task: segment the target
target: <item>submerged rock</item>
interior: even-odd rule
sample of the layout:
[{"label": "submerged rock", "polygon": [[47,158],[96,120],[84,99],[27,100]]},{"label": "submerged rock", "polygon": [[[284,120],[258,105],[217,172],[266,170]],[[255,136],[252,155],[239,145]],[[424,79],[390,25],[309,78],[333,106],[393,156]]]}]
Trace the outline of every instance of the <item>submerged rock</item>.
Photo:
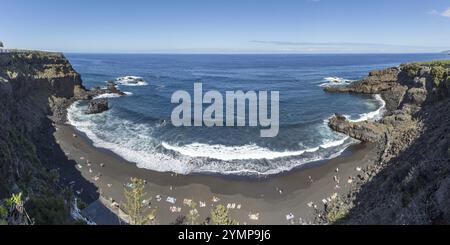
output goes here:
[{"label": "submerged rock", "polygon": [[110,93],[114,93],[118,94],[122,96],[126,95],[126,94],[120,91],[117,87],[117,85],[113,82],[112,81],[108,81],[107,88],[107,89]]},{"label": "submerged rock", "polygon": [[106,98],[103,98],[99,99],[95,99],[90,101],[87,109],[86,114],[96,114],[101,113],[108,110],[109,108],[108,103],[108,99]]}]

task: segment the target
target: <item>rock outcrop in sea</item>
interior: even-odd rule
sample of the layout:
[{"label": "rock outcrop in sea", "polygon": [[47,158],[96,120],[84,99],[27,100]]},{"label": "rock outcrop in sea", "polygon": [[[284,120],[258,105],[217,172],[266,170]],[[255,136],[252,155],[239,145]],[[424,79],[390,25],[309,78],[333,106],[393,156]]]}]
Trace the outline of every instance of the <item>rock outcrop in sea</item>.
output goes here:
[{"label": "rock outcrop in sea", "polygon": [[350,122],[344,117],[338,114],[329,121],[329,126],[334,130],[348,135],[356,139],[377,144],[379,153],[379,161],[375,163],[358,176],[359,184],[336,206],[347,211],[347,215],[335,223],[340,224],[450,224],[450,79],[449,74],[450,62],[436,62],[403,64],[398,68],[393,68],[371,72],[367,78],[345,87],[338,87],[326,88],[326,92],[378,94],[386,101],[386,109],[383,119],[378,121]]},{"label": "rock outcrop in sea", "polygon": [[89,102],[86,114],[96,114],[101,113],[108,110],[109,108],[108,103],[108,99],[106,98],[101,98],[99,99],[93,99]]}]

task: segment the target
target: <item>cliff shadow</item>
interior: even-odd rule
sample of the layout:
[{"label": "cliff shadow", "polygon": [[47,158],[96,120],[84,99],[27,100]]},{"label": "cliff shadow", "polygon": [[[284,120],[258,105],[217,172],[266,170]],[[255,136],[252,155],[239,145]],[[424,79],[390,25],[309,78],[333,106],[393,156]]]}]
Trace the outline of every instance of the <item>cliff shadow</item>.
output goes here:
[{"label": "cliff shadow", "polygon": [[[354,202],[355,206],[351,209],[345,218],[337,222],[337,224],[450,224],[450,123],[450,99],[447,98],[437,102],[433,96],[428,96],[423,108],[413,116],[424,124],[424,128],[419,137],[414,140],[409,146],[387,162],[385,167],[368,182],[360,187],[360,191],[356,195]],[[405,133],[401,138],[396,144],[406,144],[409,139]]]},{"label": "cliff shadow", "polygon": [[93,202],[99,198],[98,188],[92,183],[87,180],[82,176],[81,172],[77,170],[76,165],[77,165],[76,161],[68,158],[68,157],[56,140],[54,136],[56,129],[51,120],[46,118],[44,123],[44,127],[40,132],[40,136],[35,139],[39,158],[42,158],[47,165],[48,170],[57,169],[59,174],[59,182],[62,187],[68,187],[72,189],[76,197],[80,198],[84,201],[89,203]]}]

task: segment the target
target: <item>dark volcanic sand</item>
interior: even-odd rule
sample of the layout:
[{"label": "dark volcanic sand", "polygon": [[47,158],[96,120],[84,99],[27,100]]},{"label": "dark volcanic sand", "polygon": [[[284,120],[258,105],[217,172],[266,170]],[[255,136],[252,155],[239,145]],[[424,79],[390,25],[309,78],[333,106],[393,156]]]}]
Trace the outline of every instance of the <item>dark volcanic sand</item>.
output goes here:
[{"label": "dark volcanic sand", "polygon": [[[354,177],[358,174],[357,167],[363,168],[376,161],[376,150],[374,146],[369,144],[361,144],[352,146],[339,157],[331,160],[314,163],[290,172],[274,176],[247,179],[236,177],[200,175],[183,176],[170,173],[161,173],[149,170],[137,168],[134,163],[129,163],[110,151],[94,147],[90,140],[70,126],[58,126],[54,135],[63,150],[71,160],[75,160],[82,168],[75,166],[85,179],[96,185],[99,193],[108,200],[112,199],[123,204],[123,185],[128,183],[131,177],[137,177],[147,181],[146,189],[148,197],[153,199],[152,206],[157,206],[157,218],[159,224],[172,224],[179,215],[185,214],[190,208],[183,204],[184,198],[196,200],[197,204],[201,201],[206,203],[206,207],[198,207],[202,221],[208,216],[212,205],[233,203],[241,205],[241,209],[229,209],[230,216],[235,219],[241,224],[291,224],[286,219],[286,215],[291,213],[295,215],[294,223],[298,224],[300,217],[305,224],[313,221],[314,208],[309,207],[308,203],[313,202],[319,208],[323,208],[322,200],[330,197],[335,193],[346,193],[352,184],[348,184],[349,175]],[[181,207],[181,213],[171,213],[169,209],[172,206]],[[259,213],[259,220],[249,220],[249,213]],[[167,196],[176,197],[176,205],[166,202]],[[66,172],[73,171],[74,166],[61,166],[62,170]],[[95,197],[98,193],[82,193],[83,197]],[[340,178],[340,188],[336,189],[335,175]],[[215,203],[211,200],[214,196],[220,198],[219,202]],[[162,200],[157,203],[155,195],[161,195]],[[93,177],[100,173],[101,177],[96,182]],[[309,182],[309,177],[313,178],[313,183]],[[101,167],[102,162],[105,166]],[[74,179],[78,182],[83,181]]]}]

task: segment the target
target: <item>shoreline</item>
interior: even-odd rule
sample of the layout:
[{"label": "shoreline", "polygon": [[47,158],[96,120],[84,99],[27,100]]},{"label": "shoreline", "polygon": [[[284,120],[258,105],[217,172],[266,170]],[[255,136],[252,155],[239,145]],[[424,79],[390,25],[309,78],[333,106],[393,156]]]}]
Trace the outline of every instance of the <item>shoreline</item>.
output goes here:
[{"label": "shoreline", "polygon": [[[148,158],[142,158],[129,157],[133,155],[140,155],[132,151],[121,151],[122,147],[117,143],[112,143],[99,138],[90,129],[80,126],[72,115],[77,113],[76,109],[76,104],[84,100],[76,100],[65,108],[66,120],[64,123],[73,126],[75,130],[84,135],[85,139],[98,149],[108,152],[117,156],[125,161],[132,162],[141,165],[141,169],[147,169],[156,171],[169,172],[180,175],[196,175],[200,176],[204,175],[220,177],[243,179],[264,178],[270,178],[273,176],[285,175],[289,172],[298,171],[313,166],[322,164],[334,158],[339,157],[347,152],[349,148],[356,144],[353,142],[344,142],[351,137],[348,136],[342,140],[333,141],[332,143],[341,142],[338,144],[344,148],[320,159],[309,159],[304,162],[300,162],[294,165],[283,168],[270,169],[265,171],[260,171],[247,168],[235,170],[207,169],[195,172],[194,168],[178,169],[175,167],[162,168],[151,166],[147,168],[146,162],[157,162],[157,160],[152,161]],[[369,120],[378,120],[382,119],[386,110],[386,102],[380,94],[371,94],[372,99],[376,101],[378,105],[376,110],[361,113],[357,119],[350,119],[350,116],[344,115],[352,122],[361,122]],[[124,93],[117,89],[118,84],[114,84],[117,93],[101,93],[91,99],[107,97],[120,97],[119,93]],[[195,156],[184,153],[177,149],[167,147],[163,141],[162,146],[165,150],[173,151],[179,154],[189,156],[195,158]],[[326,146],[320,145],[314,148],[305,149],[299,156],[312,149],[314,152],[320,149],[330,148]],[[329,120],[334,117],[331,116],[323,121],[328,128]],[[249,161],[253,159],[236,158],[243,161]],[[260,156],[256,160],[266,160]],[[220,160],[225,160],[222,158],[216,158]],[[288,155],[292,157],[297,155]],[[266,158],[270,160],[273,158]]]},{"label": "shoreline", "polygon": [[[346,138],[332,142],[332,143],[341,142],[340,145],[344,145],[343,149],[341,149],[333,154],[321,159],[305,161],[294,166],[289,166],[289,168],[270,170],[262,173],[255,170],[250,170],[246,169],[238,171],[209,171],[205,170],[197,172],[193,171],[183,172],[171,169],[165,170],[159,170],[143,167],[138,168],[159,172],[168,172],[179,175],[191,175],[204,176],[202,175],[221,177],[243,179],[251,179],[270,178],[273,176],[285,175],[290,172],[302,170],[302,169],[316,166],[345,154],[350,150],[348,149],[359,143],[357,141],[349,142],[344,142],[352,137],[346,136]],[[118,145],[111,146],[108,142],[98,138],[90,129],[79,129],[77,125],[72,120],[70,116],[70,108],[74,106],[75,103],[82,101],[82,100],[75,101],[66,107],[67,120],[64,124],[72,126],[74,130],[84,137],[91,145],[101,151],[104,151],[115,155],[123,160],[137,165],[142,164],[143,160],[135,161],[117,151]],[[382,118],[385,111],[386,101],[378,94],[374,94],[373,99],[378,100],[379,106],[377,110],[368,112],[361,114],[359,119],[349,120],[353,122],[359,122],[369,120],[379,120]],[[316,148],[309,148],[314,150],[329,148],[329,147],[321,145]],[[331,115],[328,119],[324,120],[325,123],[328,127],[329,120],[333,118]],[[180,153],[178,150],[169,148],[162,146],[166,149]],[[243,161],[250,161],[254,159],[240,159]],[[263,158],[259,158],[258,160],[263,160]],[[303,151],[308,152],[308,149]],[[95,140],[91,139],[93,136]]]},{"label": "shoreline", "polygon": [[[64,56],[31,51],[3,55],[2,60],[0,93],[2,93],[0,107],[4,113],[0,120],[3,127],[0,136],[0,152],[3,156],[0,191],[1,198],[8,198],[13,193],[26,193],[27,216],[35,218],[35,224],[80,224],[80,219],[71,215],[75,205],[83,209],[83,216],[92,218],[98,224],[118,224],[117,209],[105,207],[121,205],[124,199],[123,187],[133,176],[147,181],[146,188],[152,207],[157,207],[158,224],[172,224],[188,211],[188,198],[200,203],[200,223],[209,215],[211,208],[220,203],[229,207],[229,216],[242,224],[399,224],[448,224],[450,213],[448,207],[450,180],[449,176],[450,138],[450,85],[450,74],[436,72],[450,69],[450,61],[440,61],[402,64],[398,67],[371,71],[367,77],[346,87],[324,88],[325,92],[334,93],[379,94],[386,103],[386,112],[380,121],[351,122],[345,116],[338,113],[328,121],[328,126],[333,130],[347,135],[364,143],[352,147],[344,154],[339,157],[280,175],[252,180],[203,175],[189,175],[185,176],[140,169],[108,151],[93,147],[91,143],[72,127],[65,124],[67,107],[76,100],[89,100],[98,95],[110,92],[120,93],[112,84],[105,89],[86,90],[79,75]],[[18,220],[12,220],[10,224],[30,224],[20,209]],[[78,200],[90,203],[88,207],[82,202]]]},{"label": "shoreline", "polygon": [[[84,134],[70,125],[57,125],[54,136],[63,151],[67,154],[68,158],[77,162],[76,168],[84,179],[89,181],[98,188],[97,193],[84,193],[78,190],[81,196],[101,196],[105,199],[123,204],[123,185],[128,183],[131,177],[137,177],[147,181],[146,190],[148,196],[152,198],[152,207],[157,207],[156,216],[159,224],[173,224],[178,216],[186,214],[190,207],[183,204],[184,199],[192,199],[197,202],[204,202],[207,206],[198,208],[201,217],[199,221],[202,222],[209,216],[210,208],[218,204],[229,205],[241,205],[241,209],[231,208],[229,212],[230,216],[241,224],[310,224],[315,223],[316,213],[324,207],[322,200],[328,200],[336,194],[345,195],[355,184],[346,183],[349,177],[355,178],[358,174],[357,168],[364,168],[373,163],[377,158],[377,150],[373,144],[362,143],[350,146],[344,153],[333,159],[310,163],[293,170],[274,175],[252,178],[220,175],[200,174],[180,175],[172,173],[164,173],[138,168],[135,164],[128,162],[116,154],[106,149],[96,148],[93,144]],[[259,220],[250,220],[248,215],[259,213]],[[175,205],[165,201],[169,196],[177,199]],[[181,212],[171,213],[169,207],[181,208]],[[285,216],[291,213],[295,215],[295,219],[288,221]],[[340,180],[339,189],[336,189],[336,175]],[[220,201],[212,202],[213,197],[218,197]],[[162,200],[156,201],[157,194],[161,196]],[[92,198],[88,202],[96,202]],[[310,184],[310,177],[314,182]],[[103,222],[96,220],[99,224]]]},{"label": "shoreline", "polygon": [[[89,196],[100,196],[100,199],[88,199],[93,206],[100,204],[106,206],[119,217],[124,213],[119,207],[124,203],[123,188],[133,176],[146,181],[146,190],[149,195],[151,207],[157,209],[156,215],[159,224],[175,224],[178,217],[185,216],[191,208],[183,203],[193,200],[204,204],[198,208],[200,216],[199,223],[209,217],[210,210],[216,205],[221,204],[229,208],[229,216],[241,224],[319,224],[324,222],[323,218],[329,206],[347,199],[355,189],[359,188],[361,176],[365,174],[366,169],[372,169],[378,162],[380,155],[380,146],[376,143],[363,143],[351,144],[345,149],[331,158],[309,162],[278,173],[263,175],[244,175],[224,174],[211,172],[180,174],[173,172],[161,172],[139,167],[137,163],[132,163],[110,149],[99,147],[84,132],[67,122],[58,126],[63,129],[61,133],[56,132],[55,137],[64,152],[71,154],[77,163],[76,167],[83,177],[98,188],[98,193],[90,193]],[[371,94],[380,104],[378,110],[359,115],[364,119],[383,118],[387,102],[378,94]],[[94,169],[93,165],[104,165],[111,162],[111,169],[105,171],[106,167],[101,167]],[[174,197],[177,202],[168,204],[166,197]],[[89,217],[102,224],[102,218],[96,217]],[[259,216],[257,220],[249,218],[253,213]],[[66,115],[68,108],[72,105],[68,105],[65,110]],[[172,209],[178,209],[175,213]]]}]

